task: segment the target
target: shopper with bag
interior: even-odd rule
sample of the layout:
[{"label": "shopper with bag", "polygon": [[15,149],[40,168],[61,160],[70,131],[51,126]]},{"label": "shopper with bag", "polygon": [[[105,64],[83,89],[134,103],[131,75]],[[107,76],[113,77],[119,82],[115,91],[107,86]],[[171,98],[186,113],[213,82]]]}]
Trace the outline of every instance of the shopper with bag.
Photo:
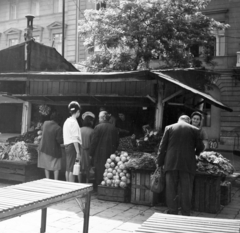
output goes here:
[{"label": "shopper with bag", "polygon": [[[177,123],[167,126],[166,126],[164,134],[159,147],[158,154],[158,166],[160,167],[164,166],[164,169],[166,177],[166,200],[168,208],[167,214],[178,214],[178,203],[180,203],[181,211],[182,215],[190,216],[191,204],[192,193],[194,176],[196,171],[196,157],[204,148],[204,144],[200,138],[200,134],[199,129],[189,124],[190,120],[188,116],[184,115],[179,118]],[[180,187],[181,193],[180,192],[181,201],[178,200],[178,190]]]},{"label": "shopper with bag", "polygon": [[68,110],[71,115],[65,122],[63,126],[63,137],[65,149],[66,157],[66,170],[65,174],[66,178],[66,181],[74,182],[75,181],[75,177],[73,174],[73,169],[75,162],[79,163],[81,160],[80,153],[80,149],[82,142],[81,132],[77,119],[80,115],[80,108],[81,110],[79,103],[75,101],[72,101],[68,106]]}]

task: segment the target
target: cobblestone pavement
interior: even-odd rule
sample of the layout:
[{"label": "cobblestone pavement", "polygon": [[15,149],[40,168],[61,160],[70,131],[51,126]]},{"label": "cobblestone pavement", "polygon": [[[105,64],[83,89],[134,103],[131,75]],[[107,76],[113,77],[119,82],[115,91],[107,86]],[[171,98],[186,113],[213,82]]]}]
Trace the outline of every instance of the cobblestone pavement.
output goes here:
[{"label": "cobblestone pavement", "polygon": [[[128,203],[121,203],[97,200],[99,199],[93,193],[91,203],[89,229],[89,233],[126,233],[133,232],[146,220],[155,212],[165,212],[166,207],[159,206],[151,207],[140,205],[136,205]],[[47,227],[47,233],[73,233],[82,232],[83,224],[83,215],[79,207],[74,199],[73,199],[66,202],[54,205],[48,208]],[[39,233],[40,229],[40,225],[41,211],[36,211],[25,215],[4,221],[0,222],[0,233]],[[192,216],[229,219],[240,219],[240,187],[232,187],[232,202],[226,206],[222,206],[220,211],[216,214],[203,213],[197,212],[192,212]],[[0,184],[1,188],[8,184]]]}]

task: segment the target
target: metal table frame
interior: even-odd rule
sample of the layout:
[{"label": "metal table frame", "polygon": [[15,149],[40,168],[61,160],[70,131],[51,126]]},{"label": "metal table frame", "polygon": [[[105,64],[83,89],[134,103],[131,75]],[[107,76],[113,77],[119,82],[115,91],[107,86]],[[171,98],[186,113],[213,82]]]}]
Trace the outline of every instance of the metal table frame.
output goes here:
[{"label": "metal table frame", "polygon": [[[38,210],[42,209],[41,218],[41,224],[40,233],[46,233],[47,217],[47,208],[52,205],[74,198],[75,198],[78,204],[83,212],[84,220],[83,229],[83,233],[88,233],[89,223],[90,206],[91,198],[91,192],[93,188],[92,184],[86,184],[70,183],[80,187],[72,191],[66,190],[63,189],[61,193],[57,195],[52,195],[48,197],[47,196],[40,198],[36,201],[27,201],[23,204],[11,206],[10,207],[11,203],[7,204],[2,202],[0,197],[0,205],[5,205],[6,207],[0,206],[0,221],[2,221],[25,214]],[[34,181],[21,184],[8,186],[0,189],[0,195],[4,191],[8,193],[6,198],[11,197],[11,192],[16,191],[15,188],[17,187],[19,192],[19,188],[24,188],[28,184],[36,184],[41,181],[42,182],[49,182],[45,185],[49,185],[56,182],[60,184],[66,185],[68,183],[64,181],[58,181],[46,179],[42,179],[40,180]],[[79,197],[85,197],[85,204],[78,200]],[[14,200],[17,200],[17,197],[15,195]],[[81,187],[82,184],[85,187]],[[18,199],[21,201],[23,200]],[[9,205],[9,207],[6,206]]]}]

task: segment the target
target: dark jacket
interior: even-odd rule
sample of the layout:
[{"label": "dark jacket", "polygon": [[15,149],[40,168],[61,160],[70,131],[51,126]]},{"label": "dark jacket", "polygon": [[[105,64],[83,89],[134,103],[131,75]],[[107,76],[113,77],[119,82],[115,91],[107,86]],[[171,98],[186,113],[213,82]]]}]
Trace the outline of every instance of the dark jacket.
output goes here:
[{"label": "dark jacket", "polygon": [[104,174],[106,160],[110,157],[110,155],[116,151],[118,146],[119,140],[118,132],[117,130],[111,123],[107,122],[102,122],[97,125],[94,129],[90,146],[89,155],[93,158],[94,164],[96,171],[96,181],[98,185],[103,179],[103,172]]},{"label": "dark jacket", "polygon": [[158,154],[158,166],[164,166],[165,172],[172,170],[179,170],[191,173],[191,174],[195,174],[196,170],[196,156],[204,149],[204,145],[200,137],[200,133],[199,129],[187,123],[183,122],[179,122],[172,125],[166,126],[164,134],[159,147]]},{"label": "dark jacket", "polygon": [[61,149],[60,144],[64,143],[63,142],[63,135],[62,128],[54,121],[45,121],[43,125],[42,139],[41,139],[39,147],[39,151],[56,158],[60,158],[62,154],[61,153]]}]

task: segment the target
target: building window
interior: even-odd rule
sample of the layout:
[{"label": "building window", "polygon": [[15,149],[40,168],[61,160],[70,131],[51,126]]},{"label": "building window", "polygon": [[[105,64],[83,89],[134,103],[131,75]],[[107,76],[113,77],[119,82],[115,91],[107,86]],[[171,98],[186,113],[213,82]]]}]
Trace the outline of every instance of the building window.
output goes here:
[{"label": "building window", "polygon": [[224,35],[220,35],[216,36],[216,56],[225,56],[226,54],[225,55],[226,40]]},{"label": "building window", "polygon": [[53,34],[53,46],[61,55],[62,53],[62,33],[55,33],[57,34]]},{"label": "building window", "polygon": [[62,6],[63,1],[61,0],[54,0],[53,4],[54,2],[53,10],[54,8],[54,13],[58,13],[63,11],[62,10],[63,4]]},{"label": "building window", "polygon": [[103,8],[105,9],[106,7],[106,2],[104,1],[102,2],[100,2],[96,4],[96,10],[99,10]]},{"label": "building window", "polygon": [[[56,48],[57,51],[61,54],[62,54],[62,39],[63,41],[62,32],[62,22],[59,22],[57,21],[53,23],[47,26],[47,27],[49,31],[49,39],[51,42],[51,46]],[[64,38],[66,38],[67,34],[67,26],[65,23],[65,34]],[[66,40],[65,44],[67,42]]]},{"label": "building window", "polygon": [[39,16],[40,14],[40,1],[38,0],[32,0],[32,2],[31,11],[34,16]]},{"label": "building window", "polygon": [[9,11],[10,9],[9,15],[9,19],[11,19],[12,20],[17,18],[17,1],[16,0],[12,0],[11,2],[10,0],[10,7]]},{"label": "building window", "polygon": [[214,38],[215,36],[214,43],[214,56],[225,56],[226,54],[226,43],[225,30],[214,30],[213,32]]},{"label": "building window", "polygon": [[38,36],[33,36],[35,41],[39,43],[41,42],[39,34]]},{"label": "building window", "polygon": [[16,28],[12,28],[8,29],[8,30],[4,32],[6,39],[6,46],[12,46],[17,44],[21,42],[21,39],[22,31]]},{"label": "building window", "polygon": [[9,47],[12,46],[17,45],[19,42],[19,40],[15,38],[13,39],[9,39]]},{"label": "building window", "polygon": [[44,28],[38,25],[34,25],[33,30],[33,37],[35,41],[40,43],[42,42],[43,30]]}]

